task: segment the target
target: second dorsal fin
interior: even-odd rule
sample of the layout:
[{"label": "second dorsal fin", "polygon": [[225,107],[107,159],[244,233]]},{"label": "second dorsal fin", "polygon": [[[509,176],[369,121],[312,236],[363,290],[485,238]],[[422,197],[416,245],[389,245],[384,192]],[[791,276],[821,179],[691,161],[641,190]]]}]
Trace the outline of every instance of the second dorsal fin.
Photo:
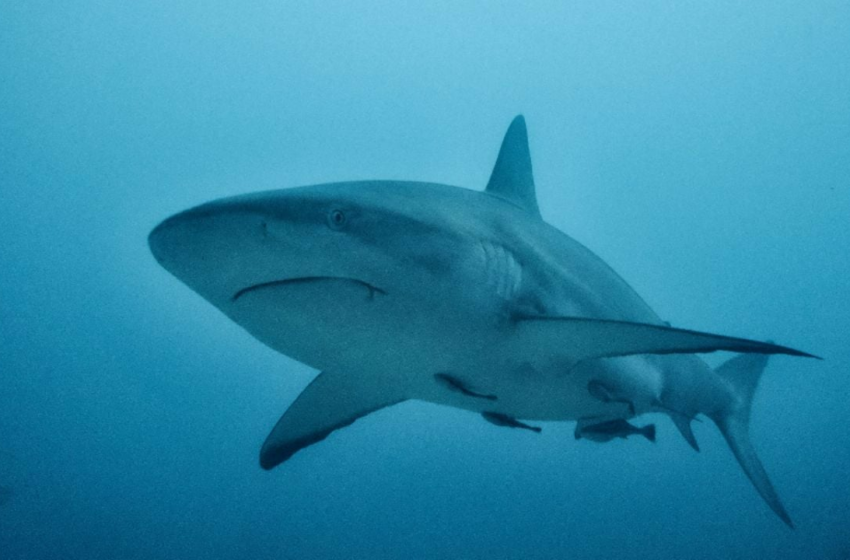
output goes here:
[{"label": "second dorsal fin", "polygon": [[518,115],[512,122],[505,135],[500,151],[485,192],[508,201],[539,217],[540,213],[536,198],[525,120],[522,115]]}]

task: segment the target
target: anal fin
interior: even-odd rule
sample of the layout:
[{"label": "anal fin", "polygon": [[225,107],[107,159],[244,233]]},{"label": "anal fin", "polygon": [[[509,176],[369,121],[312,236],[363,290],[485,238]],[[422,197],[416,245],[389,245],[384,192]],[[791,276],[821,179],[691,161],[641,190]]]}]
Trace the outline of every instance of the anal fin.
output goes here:
[{"label": "anal fin", "polygon": [[695,451],[699,452],[700,450],[699,446],[691,427],[691,419],[685,415],[677,413],[673,413],[669,415],[674,424],[687,442]]}]

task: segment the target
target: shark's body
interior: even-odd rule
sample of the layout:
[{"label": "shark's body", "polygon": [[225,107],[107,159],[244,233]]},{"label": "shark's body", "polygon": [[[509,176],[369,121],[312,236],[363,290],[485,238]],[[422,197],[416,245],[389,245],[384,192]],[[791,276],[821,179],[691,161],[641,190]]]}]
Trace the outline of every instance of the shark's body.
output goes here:
[{"label": "shark's body", "polygon": [[[379,181],[328,184],[240,196],[207,203],[166,220],[150,236],[151,249],[162,265],[268,346],[322,371],[279,421],[261,451],[261,464],[268,469],[369,412],[412,398],[475,411],[504,426],[529,427],[514,420],[591,422],[625,419],[650,411],[667,412],[693,447],[697,447],[688,423],[699,413],[716,421],[757,490],[789,525],[790,521],[748,442],[747,427],[751,395],[769,353],[805,354],[782,346],[669,328],[618,275],[586,248],[541,220],[536,201],[524,121],[518,116],[507,133],[489,185],[484,193],[436,184]],[[730,361],[727,373],[714,371],[692,353],[716,350],[752,353]]]}]

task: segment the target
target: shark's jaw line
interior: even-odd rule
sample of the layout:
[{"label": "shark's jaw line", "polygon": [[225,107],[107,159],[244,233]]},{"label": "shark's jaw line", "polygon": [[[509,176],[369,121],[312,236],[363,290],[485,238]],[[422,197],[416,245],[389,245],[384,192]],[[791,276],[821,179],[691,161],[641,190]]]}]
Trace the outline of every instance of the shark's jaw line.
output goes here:
[{"label": "shark's jaw line", "polygon": [[369,300],[374,299],[375,294],[387,295],[386,291],[367,282],[353,278],[329,276],[306,276],[280,279],[263,282],[245,287],[236,292],[231,298],[231,302],[235,302],[245,295],[249,293],[269,288],[291,285],[318,282],[335,281],[352,283],[366,288],[369,292]]}]

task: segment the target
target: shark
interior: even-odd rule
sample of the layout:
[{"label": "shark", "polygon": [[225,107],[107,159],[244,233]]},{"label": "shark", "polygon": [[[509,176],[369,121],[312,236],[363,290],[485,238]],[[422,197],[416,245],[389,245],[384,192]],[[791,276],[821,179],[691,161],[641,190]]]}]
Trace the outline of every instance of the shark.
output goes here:
[{"label": "shark", "polygon": [[[537,202],[525,119],[520,115],[512,121],[503,139],[490,179],[483,191],[425,182],[379,180],[331,183],[246,194],[211,201],[173,215],[152,229],[147,241],[154,257],[165,269],[265,345],[320,372],[277,421],[260,450],[260,467],[270,469],[368,414],[411,399],[468,410],[494,425],[540,431],[526,422],[576,422],[588,433],[651,412],[667,414],[690,446],[699,451],[690,423],[700,415],[714,421],[752,484],[771,509],[789,526],[794,527],[750,440],[748,427],[754,393],[770,354],[817,357],[779,344],[672,327],[660,318],[617,273],[589,249],[543,220]],[[739,355],[714,370],[698,354],[729,350]]]}]

